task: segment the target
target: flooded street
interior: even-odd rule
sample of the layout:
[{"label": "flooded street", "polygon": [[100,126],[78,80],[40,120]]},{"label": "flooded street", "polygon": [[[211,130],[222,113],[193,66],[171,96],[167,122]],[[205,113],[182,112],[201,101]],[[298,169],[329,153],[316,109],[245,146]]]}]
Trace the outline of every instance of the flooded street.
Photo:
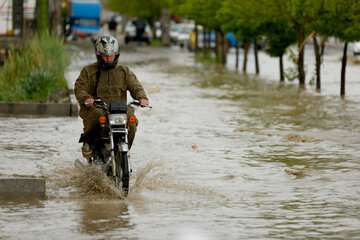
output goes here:
[{"label": "flooded street", "polygon": [[[80,146],[77,142],[82,130],[81,118],[0,118],[0,175],[14,174],[44,176],[47,180],[47,199],[27,201],[1,200],[0,205],[0,239],[164,239],[187,240],[238,239],[360,239],[360,137],[360,92],[356,93],[353,85],[348,85],[352,95],[346,100],[341,100],[333,88],[325,88],[323,96],[310,92],[300,92],[295,85],[284,85],[255,78],[250,75],[246,77],[214,67],[196,64],[192,54],[178,49],[169,50],[163,49],[139,48],[136,52],[123,52],[119,62],[129,65],[143,84],[149,95],[152,109],[138,109],[137,113],[140,123],[131,155],[133,173],[129,197],[124,200],[102,194],[84,194],[78,182],[83,180],[74,166],[74,160],[81,159]],[[75,81],[81,67],[93,61],[92,53],[81,52],[70,67],[67,77]],[[264,66],[265,76],[278,66]]]}]

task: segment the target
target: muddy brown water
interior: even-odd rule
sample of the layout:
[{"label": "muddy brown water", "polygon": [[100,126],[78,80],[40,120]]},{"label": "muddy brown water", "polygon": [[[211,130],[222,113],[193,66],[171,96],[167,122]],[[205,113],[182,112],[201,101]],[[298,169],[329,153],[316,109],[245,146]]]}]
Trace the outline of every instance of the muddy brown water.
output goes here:
[{"label": "muddy brown water", "polygon": [[[214,68],[195,64],[191,54],[177,50],[140,49],[136,52],[122,54],[122,60],[131,67],[144,84],[150,96],[153,109],[136,111],[141,122],[131,155],[131,160],[134,171],[132,178],[132,191],[126,200],[108,192],[89,191],[87,183],[89,176],[74,167],[74,161],[81,158],[78,137],[81,132],[81,120],[73,118],[0,118],[0,175],[19,174],[45,176],[47,180],[47,198],[38,200],[8,199],[0,202],[0,239],[177,239],[181,240],[226,239],[360,239],[360,164],[359,160],[360,142],[358,135],[360,128],[360,107],[357,95],[344,101],[335,96],[300,92],[292,85],[281,86],[248,76],[244,77]],[[91,61],[90,53],[81,52],[70,67],[68,75],[72,80],[77,76],[80,67]]]}]

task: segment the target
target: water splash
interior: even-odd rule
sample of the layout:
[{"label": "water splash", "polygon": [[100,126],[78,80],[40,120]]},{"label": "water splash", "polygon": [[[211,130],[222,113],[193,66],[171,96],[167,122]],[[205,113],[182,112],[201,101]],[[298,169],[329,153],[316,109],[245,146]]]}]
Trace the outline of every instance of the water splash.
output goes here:
[{"label": "water splash", "polygon": [[117,188],[111,180],[97,167],[85,165],[81,167],[70,167],[59,169],[48,180],[49,186],[48,198],[79,199],[127,199],[132,202],[136,202],[142,199],[140,194],[145,190],[155,192],[166,192],[176,194],[180,192],[185,193],[188,197],[195,196],[221,200],[222,201],[227,199],[225,196],[206,187],[198,186],[194,184],[173,179],[168,173],[170,171],[164,170],[165,166],[164,162],[158,161],[149,161],[142,167],[138,168],[136,175],[131,177],[129,197],[125,197],[121,190]]},{"label": "water splash", "polygon": [[120,190],[116,188],[114,184],[98,167],[89,165],[85,165],[81,167],[71,167],[60,169],[58,169],[56,173],[53,177],[49,179],[50,185],[51,190],[61,194],[59,195],[71,195],[66,197],[85,198],[98,198],[105,199],[124,198],[123,194]]},{"label": "water splash", "polygon": [[152,177],[149,177],[152,172],[153,174],[154,170],[156,170],[165,165],[161,162],[157,161],[148,161],[144,167],[139,169],[135,177],[135,181],[132,188],[132,191],[139,191],[143,187],[144,181],[147,177],[149,179]]},{"label": "water splash", "polygon": [[86,166],[78,171],[73,178],[74,182],[78,188],[83,193],[87,195],[100,195],[106,197],[124,197],[121,191],[115,187],[114,183],[102,172],[102,170],[95,166]]},{"label": "water splash", "polygon": [[205,196],[217,197],[222,199],[226,199],[225,196],[210,189],[206,187],[198,186],[194,184],[182,182],[179,180],[174,180],[170,175],[166,174],[164,170],[165,164],[159,161],[150,161],[143,167],[139,169],[135,177],[135,181],[132,188],[132,192],[138,192],[144,189],[154,191],[158,191],[166,189],[167,191],[180,192],[191,194],[195,194]]}]

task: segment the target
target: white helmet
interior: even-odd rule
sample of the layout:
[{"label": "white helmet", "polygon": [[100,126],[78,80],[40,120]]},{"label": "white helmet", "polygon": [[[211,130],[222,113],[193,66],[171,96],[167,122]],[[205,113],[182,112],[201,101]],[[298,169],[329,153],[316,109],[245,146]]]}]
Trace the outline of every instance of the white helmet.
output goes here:
[{"label": "white helmet", "polygon": [[[110,69],[116,66],[118,58],[120,54],[120,51],[119,44],[116,38],[110,35],[106,34],[97,37],[95,41],[95,51],[100,67],[107,69]],[[115,57],[113,61],[111,62],[105,62],[101,56],[111,56],[114,55]]]}]

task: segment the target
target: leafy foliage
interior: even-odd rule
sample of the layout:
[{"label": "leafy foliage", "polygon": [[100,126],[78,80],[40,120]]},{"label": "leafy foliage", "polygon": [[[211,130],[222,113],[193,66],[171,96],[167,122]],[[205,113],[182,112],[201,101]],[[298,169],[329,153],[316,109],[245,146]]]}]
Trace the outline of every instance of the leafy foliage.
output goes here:
[{"label": "leafy foliage", "polygon": [[267,39],[268,47],[267,45],[266,52],[271,56],[278,57],[283,55],[286,51],[289,46],[296,42],[296,33],[295,31],[288,22],[282,21],[269,21],[263,23],[263,32]]},{"label": "leafy foliage", "polygon": [[329,36],[334,36],[339,38],[344,41],[350,42],[360,40],[360,2],[357,0],[326,0],[326,3],[324,7],[324,15],[323,20],[319,22],[318,27],[324,33]]},{"label": "leafy foliage", "polygon": [[180,0],[138,0],[134,1],[124,0],[107,0],[107,6],[114,11],[133,17],[138,17],[146,19],[159,19],[161,15],[162,8],[175,8],[180,2]]},{"label": "leafy foliage", "polygon": [[20,51],[11,48],[9,57],[4,66],[0,70],[0,101],[39,101],[43,102],[47,101],[51,94],[66,89],[66,82],[64,79],[64,75],[65,69],[68,63],[68,58],[63,45],[62,41],[47,34],[43,34],[32,39],[26,47]]},{"label": "leafy foliage", "polygon": [[311,37],[317,36],[314,33],[323,37],[335,37],[347,42],[360,40],[360,0],[139,0],[135,1],[117,0],[108,0],[109,4],[120,11],[129,15],[160,17],[161,7],[167,7],[177,13],[192,19],[209,30],[228,32],[234,32],[238,39],[244,43],[248,43],[260,37],[265,37],[268,45],[266,49],[267,53],[273,56],[281,57],[293,43],[297,43],[296,63],[298,67],[298,76],[300,85],[305,85],[304,52],[304,47],[307,40]]},{"label": "leafy foliage", "polygon": [[194,19],[197,23],[202,25],[208,28],[217,30],[221,28],[222,23],[221,19],[217,18],[217,14],[222,5],[223,1],[215,0],[185,0],[181,8],[182,9],[182,13],[186,15],[188,17]]}]

